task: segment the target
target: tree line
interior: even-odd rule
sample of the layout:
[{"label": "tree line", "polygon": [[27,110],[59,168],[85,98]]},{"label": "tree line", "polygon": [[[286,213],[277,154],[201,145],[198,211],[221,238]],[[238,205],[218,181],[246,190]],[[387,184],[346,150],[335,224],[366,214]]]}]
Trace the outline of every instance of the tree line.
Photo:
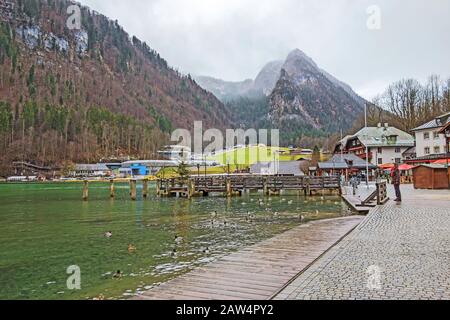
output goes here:
[{"label": "tree line", "polygon": [[[387,119],[379,122],[387,122],[405,131],[409,131],[427,122],[440,115],[450,112],[450,78],[446,80],[442,80],[438,75],[430,75],[425,83],[421,83],[415,79],[403,79],[392,84],[381,94],[374,98],[371,113],[371,117],[373,121]],[[378,106],[382,109],[377,112],[374,106]]]},{"label": "tree line", "polygon": [[105,108],[98,107],[78,108],[46,104],[40,104],[34,101],[27,102],[22,105],[18,104],[14,106],[8,103],[0,101],[0,148],[2,152],[0,159],[0,174],[10,174],[11,163],[15,161],[25,161],[44,166],[54,166],[68,161],[79,162],[96,162],[102,159],[116,159],[130,156],[148,158],[154,156],[161,141],[165,139],[164,134],[158,128],[125,115],[114,113]]}]

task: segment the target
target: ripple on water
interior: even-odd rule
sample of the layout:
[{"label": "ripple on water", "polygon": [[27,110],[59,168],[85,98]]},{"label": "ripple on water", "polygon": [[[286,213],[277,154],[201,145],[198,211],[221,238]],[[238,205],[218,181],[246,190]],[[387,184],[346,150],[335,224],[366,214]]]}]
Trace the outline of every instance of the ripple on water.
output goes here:
[{"label": "ripple on water", "polygon": [[[0,252],[8,263],[2,269],[3,279],[14,279],[14,283],[7,282],[0,290],[0,298],[21,299],[21,290],[27,289],[27,298],[46,299],[98,297],[101,292],[107,298],[124,298],[123,294],[133,295],[140,290],[146,290],[194,268],[212,262],[225,255],[268,238],[301,224],[299,214],[317,219],[348,214],[340,200],[335,197],[323,202],[318,199],[307,200],[301,197],[285,195],[281,198],[274,197],[270,199],[245,195],[241,198],[198,198],[190,200],[176,199],[160,199],[152,197],[145,201],[129,202],[128,186],[117,184],[117,197],[112,202],[109,198],[109,188],[95,185],[90,191],[91,200],[87,202],[80,201],[81,185],[20,186],[20,193],[12,186],[0,186]],[[65,287],[66,277],[55,278],[55,275],[64,274],[68,266],[79,262],[84,279],[89,279],[89,290],[77,293],[60,290]],[[118,281],[112,280],[112,276],[119,269],[126,277]],[[126,249],[131,242],[137,249],[136,254],[129,254]],[[175,234],[186,240],[180,246],[173,241]],[[32,275],[21,267],[32,263],[34,268]],[[110,230],[115,236],[107,240],[102,236]],[[213,219],[211,215],[215,210],[219,214]],[[248,213],[255,216],[248,222]],[[41,279],[56,279],[47,283]],[[278,217],[273,216],[275,211],[280,213]],[[172,255],[176,248],[176,257]]]}]

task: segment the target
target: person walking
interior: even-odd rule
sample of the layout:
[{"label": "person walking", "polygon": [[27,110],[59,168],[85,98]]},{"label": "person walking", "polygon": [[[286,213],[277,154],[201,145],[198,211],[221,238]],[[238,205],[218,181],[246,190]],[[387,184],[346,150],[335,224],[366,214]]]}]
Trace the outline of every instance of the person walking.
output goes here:
[{"label": "person walking", "polygon": [[396,196],[395,202],[402,202],[402,197],[400,188],[401,182],[401,176],[398,163],[395,163],[395,165],[391,172],[392,184],[394,185]]}]

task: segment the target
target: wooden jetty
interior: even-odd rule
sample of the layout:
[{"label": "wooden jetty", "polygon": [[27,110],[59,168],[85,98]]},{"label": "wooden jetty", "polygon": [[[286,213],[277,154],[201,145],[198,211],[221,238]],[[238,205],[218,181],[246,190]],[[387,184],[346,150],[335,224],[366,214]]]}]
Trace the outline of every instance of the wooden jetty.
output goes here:
[{"label": "wooden jetty", "polygon": [[364,218],[360,216],[352,216],[343,218],[315,221],[297,227],[273,238],[221,258],[214,262],[154,288],[133,299],[137,300],[269,300],[273,298],[294,280],[314,262],[355,228]]},{"label": "wooden jetty", "polygon": [[251,175],[222,175],[220,176],[194,176],[182,178],[161,179],[157,181],[157,194],[160,196],[178,196],[190,198],[196,196],[207,196],[212,193],[220,193],[229,197],[236,195],[241,195],[245,192],[260,191],[267,195],[278,194],[283,191],[297,191],[302,192],[306,195],[310,195],[317,192],[334,191],[341,193],[340,176],[319,177],[305,176],[273,176]]}]

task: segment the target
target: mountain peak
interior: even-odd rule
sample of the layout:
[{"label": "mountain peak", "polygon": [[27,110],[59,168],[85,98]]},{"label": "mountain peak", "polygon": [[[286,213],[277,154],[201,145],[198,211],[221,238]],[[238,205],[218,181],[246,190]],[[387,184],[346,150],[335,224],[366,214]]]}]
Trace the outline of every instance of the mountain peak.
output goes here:
[{"label": "mountain peak", "polygon": [[312,63],[315,64],[315,63],[311,57],[301,50],[297,48],[290,52],[286,60],[287,61],[291,60],[295,60],[302,59]]},{"label": "mountain peak", "polygon": [[291,75],[305,73],[305,72],[314,73],[319,72],[319,69],[316,63],[307,55],[299,49],[294,49],[288,56],[284,64],[283,68]]}]

